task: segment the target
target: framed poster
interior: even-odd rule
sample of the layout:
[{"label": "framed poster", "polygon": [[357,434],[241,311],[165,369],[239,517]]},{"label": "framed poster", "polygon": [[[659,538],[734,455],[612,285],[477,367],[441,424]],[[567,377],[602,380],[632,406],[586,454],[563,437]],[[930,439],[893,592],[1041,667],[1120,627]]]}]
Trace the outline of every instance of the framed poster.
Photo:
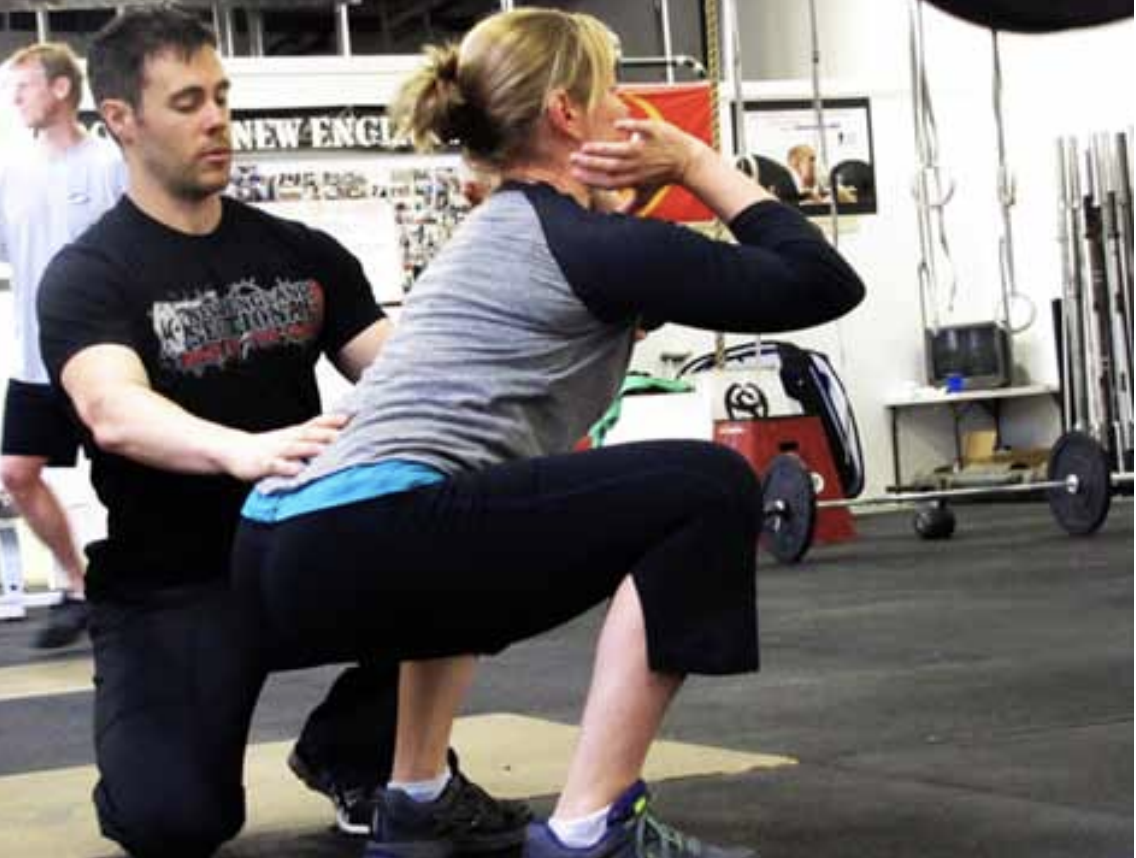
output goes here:
[{"label": "framed poster", "polygon": [[760,182],[785,202],[792,202],[811,215],[829,212],[832,193],[836,195],[838,212],[842,214],[861,214],[877,212],[877,201],[870,104],[869,98],[824,99],[825,146],[829,165],[820,165],[821,137],[813,102],[807,99],[746,101],[744,114],[746,146]]}]

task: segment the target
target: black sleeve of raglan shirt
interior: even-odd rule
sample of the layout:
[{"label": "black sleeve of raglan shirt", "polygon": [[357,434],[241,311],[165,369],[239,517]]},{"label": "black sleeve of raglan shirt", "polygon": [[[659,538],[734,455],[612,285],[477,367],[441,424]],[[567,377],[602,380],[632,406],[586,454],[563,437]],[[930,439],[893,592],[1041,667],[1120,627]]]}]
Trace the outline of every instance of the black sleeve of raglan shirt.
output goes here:
[{"label": "black sleeve of raglan shirt", "polygon": [[739,244],[711,239],[687,228],[660,221],[586,211],[566,197],[546,189],[530,194],[552,253],[575,292],[598,318],[611,322],[642,321],[648,324],[671,322],[698,328],[731,332],[771,333],[802,329],[835,320],[855,307],[864,297],[864,286],[855,272],[830,245],[818,229],[794,209],[773,201],[755,203],[737,215],[729,225]]},{"label": "black sleeve of raglan shirt", "polygon": [[115,264],[96,249],[83,243],[66,246],[50,262],[42,278],[37,300],[41,350],[51,381],[61,389],[61,375],[66,362],[77,353],[91,346],[107,344],[120,345],[142,353],[131,309],[121,287],[121,278],[116,272]]},{"label": "black sleeve of raglan shirt", "polygon": [[375,298],[373,290],[359,260],[330,235],[319,230],[306,229],[309,252],[313,254],[325,296],[325,315],[322,335],[322,350],[331,359],[356,336],[385,315]]}]

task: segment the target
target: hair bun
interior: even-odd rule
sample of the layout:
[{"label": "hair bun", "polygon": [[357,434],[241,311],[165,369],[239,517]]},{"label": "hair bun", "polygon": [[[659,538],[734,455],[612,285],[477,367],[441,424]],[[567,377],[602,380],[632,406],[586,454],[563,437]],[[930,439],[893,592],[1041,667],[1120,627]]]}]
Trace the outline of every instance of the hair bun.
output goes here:
[{"label": "hair bun", "polygon": [[431,79],[435,105],[431,129],[438,142],[443,145],[454,143],[477,150],[492,149],[496,143],[496,137],[483,112],[470,102],[459,83],[460,49],[457,44],[428,48],[427,73]]},{"label": "hair bun", "polygon": [[497,144],[498,138],[483,112],[462,98],[453,104],[448,114],[444,132],[447,137],[474,151],[491,151]]},{"label": "hair bun", "polygon": [[459,52],[456,46],[450,46],[434,53],[432,57],[434,67],[432,71],[439,82],[456,84],[458,79],[459,59]]}]

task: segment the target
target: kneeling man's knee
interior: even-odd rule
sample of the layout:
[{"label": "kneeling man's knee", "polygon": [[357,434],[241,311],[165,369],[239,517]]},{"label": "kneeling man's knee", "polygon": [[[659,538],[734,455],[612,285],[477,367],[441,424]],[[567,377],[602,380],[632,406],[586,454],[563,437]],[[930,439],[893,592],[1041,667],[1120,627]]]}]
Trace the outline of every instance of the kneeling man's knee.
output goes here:
[{"label": "kneeling man's knee", "polygon": [[103,782],[96,787],[94,798],[103,834],[123,846],[133,858],[207,858],[215,853],[220,846],[238,833],[244,822],[244,803],[242,790],[235,796],[222,796],[205,789],[167,784],[155,787],[153,783],[124,795],[110,790]]}]

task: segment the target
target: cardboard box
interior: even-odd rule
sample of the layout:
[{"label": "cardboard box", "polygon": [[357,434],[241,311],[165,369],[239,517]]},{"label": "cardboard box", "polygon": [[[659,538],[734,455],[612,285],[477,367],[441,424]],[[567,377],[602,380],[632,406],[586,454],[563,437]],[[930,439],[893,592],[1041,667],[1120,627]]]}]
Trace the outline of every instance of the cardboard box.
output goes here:
[{"label": "cardboard box", "polygon": [[997,432],[991,429],[968,432],[963,435],[962,466],[990,464],[1010,465],[1025,468],[1034,468],[1047,462],[1050,450],[1042,448],[996,449]]}]

